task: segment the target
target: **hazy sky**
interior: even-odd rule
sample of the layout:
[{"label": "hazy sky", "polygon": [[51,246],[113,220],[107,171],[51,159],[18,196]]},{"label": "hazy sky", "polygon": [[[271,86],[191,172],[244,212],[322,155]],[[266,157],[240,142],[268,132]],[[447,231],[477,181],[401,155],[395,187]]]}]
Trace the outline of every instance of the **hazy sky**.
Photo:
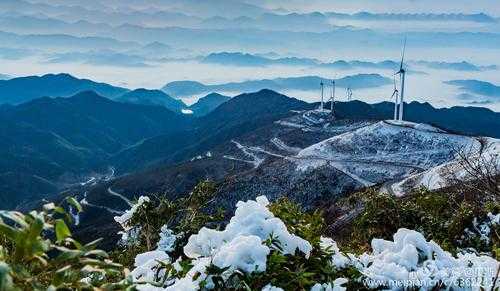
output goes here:
[{"label": "hazy sky", "polygon": [[[77,76],[131,88],[160,88],[169,82],[180,80],[192,80],[210,84],[272,78],[299,76],[339,77],[361,73],[375,73],[392,78],[392,70],[378,71],[374,69],[337,70],[306,66],[278,66],[256,67],[207,64],[201,61],[207,54],[224,51],[273,55],[277,57],[315,58],[325,62],[359,60],[374,62],[399,59],[403,37],[408,34],[407,60],[417,60],[456,62],[467,61],[479,66],[500,65],[500,0],[253,0],[11,0],[6,5],[0,0],[0,73],[15,76],[65,72]],[[481,105],[500,111],[500,96],[474,96],[475,100],[459,99],[467,92],[462,88],[444,84],[445,80],[470,79],[488,82],[500,87],[500,69],[470,71],[450,70],[437,70],[421,67],[422,75],[409,75],[407,93],[410,100],[427,101],[437,106],[468,105],[473,101],[490,101]],[[390,20],[380,17],[370,20],[353,17],[336,18],[328,15],[284,15],[291,12],[341,12],[352,13],[361,11],[388,13],[485,13],[497,19],[486,21],[466,19],[452,20],[434,15],[424,20]],[[368,102],[385,101],[393,93],[390,85],[378,88],[354,92],[354,97]],[[314,101],[318,92],[296,92],[288,92],[303,100]],[[193,101],[199,96],[183,96]]]}]

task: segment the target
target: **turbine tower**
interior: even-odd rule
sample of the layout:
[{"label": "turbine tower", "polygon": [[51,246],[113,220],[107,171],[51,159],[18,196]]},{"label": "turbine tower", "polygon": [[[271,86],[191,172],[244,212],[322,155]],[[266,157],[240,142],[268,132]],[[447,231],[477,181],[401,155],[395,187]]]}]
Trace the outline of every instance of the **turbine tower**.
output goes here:
[{"label": "turbine tower", "polygon": [[333,79],[332,82],[332,87],[331,104],[331,111],[333,115],[334,110],[335,94],[336,86],[335,79]]},{"label": "turbine tower", "polygon": [[346,93],[347,101],[351,101],[353,93],[351,88],[349,86],[346,90]]},{"label": "turbine tower", "polygon": [[397,88],[395,75],[394,77],[394,90],[392,95],[391,98],[392,100],[394,97],[394,120],[398,120],[398,108],[399,96],[399,92]]},{"label": "turbine tower", "polygon": [[321,92],[321,101],[320,110],[322,111],[324,108],[324,85],[323,81],[320,82]]},{"label": "turbine tower", "polygon": [[404,108],[404,101],[405,85],[405,81],[406,71],[404,68],[404,60],[406,45],[406,39],[405,37],[403,48],[401,62],[399,71],[394,75],[398,75],[400,76],[401,84],[401,89],[399,103],[399,113],[398,120],[402,121],[403,120]]}]

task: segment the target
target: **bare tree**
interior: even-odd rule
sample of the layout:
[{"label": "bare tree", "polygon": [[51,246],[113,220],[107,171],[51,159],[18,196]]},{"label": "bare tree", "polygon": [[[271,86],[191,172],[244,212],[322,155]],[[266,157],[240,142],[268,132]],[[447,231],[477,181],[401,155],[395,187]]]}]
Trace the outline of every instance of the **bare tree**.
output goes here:
[{"label": "bare tree", "polygon": [[493,147],[499,146],[489,142],[487,138],[481,138],[477,138],[480,144],[479,147],[467,146],[456,150],[456,161],[450,164],[446,168],[446,175],[447,184],[462,188],[468,192],[476,194],[481,194],[483,198],[496,201],[500,199],[500,156],[498,151]]}]

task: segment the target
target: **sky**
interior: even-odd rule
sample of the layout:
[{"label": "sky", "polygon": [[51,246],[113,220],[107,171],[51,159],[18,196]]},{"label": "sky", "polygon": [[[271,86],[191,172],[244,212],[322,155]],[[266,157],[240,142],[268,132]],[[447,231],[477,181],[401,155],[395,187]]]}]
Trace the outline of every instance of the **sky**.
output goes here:
[{"label": "sky", "polygon": [[[15,77],[65,72],[77,76],[132,89],[142,87],[156,90],[173,81],[190,80],[211,84],[264,79],[310,76],[329,78],[351,76],[357,74],[377,74],[392,79],[393,70],[364,67],[342,69],[305,65],[274,65],[258,66],[224,63],[208,63],[204,61],[209,54],[224,52],[238,52],[271,59],[292,57],[313,59],[319,63],[329,63],[337,61],[363,61],[376,63],[386,60],[399,61],[403,39],[408,38],[406,58],[408,68],[419,73],[408,75],[407,91],[409,100],[429,102],[438,107],[481,105],[500,112],[500,5],[494,0],[467,1],[463,0],[353,0],[349,1],[331,0],[275,0],[271,1],[257,0],[105,0],[11,0],[0,4],[0,73]],[[354,91],[354,97],[367,102],[387,101],[393,90],[392,84]],[[459,63],[466,62],[476,66],[477,70],[456,70],[443,63],[433,67],[418,65],[419,61]],[[319,90],[300,91],[283,89],[285,93],[310,102],[318,100]],[[444,82],[463,79],[482,82],[481,88],[466,88],[447,84]],[[373,13],[371,20],[351,14],[363,11]],[[200,96],[173,96],[192,103]],[[425,13],[416,19],[401,13]],[[393,13],[394,20],[377,13]],[[243,92],[224,92],[235,95]]]}]

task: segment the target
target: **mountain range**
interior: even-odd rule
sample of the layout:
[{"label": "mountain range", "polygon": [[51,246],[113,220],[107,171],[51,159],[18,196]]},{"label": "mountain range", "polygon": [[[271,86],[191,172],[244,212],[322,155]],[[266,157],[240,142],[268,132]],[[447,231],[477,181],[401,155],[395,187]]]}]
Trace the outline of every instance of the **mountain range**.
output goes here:
[{"label": "mountain range", "polygon": [[[418,176],[422,172],[454,159],[454,150],[462,146],[479,144],[475,137],[457,133],[468,133],[475,136],[488,134],[499,137],[499,114],[483,108],[458,107],[446,109],[436,109],[429,105],[415,102],[406,105],[407,119],[431,124],[390,121],[393,107],[392,103],[367,104],[359,101],[337,102],[334,120],[328,111],[315,110],[318,104],[303,103],[268,90],[234,97],[200,120],[199,128],[184,134],[190,141],[174,139],[180,135],[151,138],[116,159],[127,165],[140,166],[134,170],[117,166],[117,172],[129,172],[109,181],[104,181],[80,191],[90,205],[99,205],[118,212],[127,207],[120,198],[109,194],[110,189],[131,199],[138,193],[143,195],[160,193],[173,200],[189,192],[198,181],[207,179],[217,182],[220,187],[215,204],[229,210],[236,200],[247,199],[265,191],[273,200],[284,195],[298,202],[305,207],[312,207],[315,203],[368,186],[387,183],[387,188],[400,193],[399,184],[389,182]],[[95,214],[83,216],[80,232],[85,235],[92,235],[90,231],[95,223],[113,224],[109,210],[103,210],[96,219]],[[177,151],[171,144],[180,143]],[[149,159],[153,163],[147,164],[143,162]],[[92,211],[97,211],[95,207],[91,206]]]},{"label": "mountain range", "polygon": [[146,105],[162,106],[176,113],[182,113],[182,109],[189,109],[196,115],[200,116],[208,113],[230,98],[219,94],[210,94],[199,99],[195,104],[188,106],[182,101],[172,97],[160,90],[152,90],[141,88],[132,90],[86,79],[80,79],[68,74],[48,74],[41,76],[33,76],[14,78],[10,79],[5,75],[5,80],[0,79],[0,104],[7,104],[16,105],[42,97],[69,97],[84,91],[92,91],[102,96],[119,102]]},{"label": "mountain range", "polygon": [[259,66],[280,65],[291,65],[312,66],[316,66],[319,62],[318,60],[306,58],[296,58],[294,57],[273,59],[257,55],[250,54],[246,53],[234,52],[221,52],[219,53],[212,53],[202,58],[201,62],[206,63],[218,64],[222,65],[245,66],[254,66],[261,67]]},{"label": "mountain range", "polygon": [[[83,174],[107,168],[106,160],[112,155],[149,137],[157,135],[178,132],[190,127],[191,119],[187,116],[177,114],[163,107],[128,104],[116,102],[89,91],[80,93],[68,98],[40,98],[15,106],[5,105],[0,108],[0,117],[3,126],[0,134],[2,157],[0,169],[2,180],[2,200],[13,195],[4,205],[14,207],[21,202],[47,194],[79,179]],[[38,184],[44,184],[39,189],[33,186]]]},{"label": "mountain range", "polygon": [[[197,103],[189,106],[162,91],[142,89],[130,90],[84,79],[79,79],[66,74],[14,78],[0,83],[3,104],[0,108],[1,129],[0,134],[2,157],[0,171],[2,202],[10,207],[16,207],[28,201],[35,201],[80,182],[90,176],[95,176],[111,167],[117,175],[130,174],[127,179],[163,168],[173,170],[178,163],[183,168],[190,161],[204,160],[220,147],[229,153],[235,140],[243,136],[254,137],[267,136],[266,128],[279,120],[285,120],[299,111],[310,110],[318,106],[294,99],[267,89],[252,94],[242,94],[232,98],[214,93],[201,98]],[[500,119],[497,113],[484,108],[460,107],[437,109],[426,103],[413,102],[406,105],[406,119],[415,122],[432,124],[447,131],[470,135],[500,137]],[[368,104],[358,101],[337,102],[335,116],[340,120],[383,120],[392,118],[393,103]],[[245,90],[267,86],[282,88],[316,89],[319,83],[328,81],[317,77],[300,77],[218,85],[204,85],[200,83],[199,88],[185,87],[197,91],[220,89]],[[364,82],[363,86],[385,84],[389,81],[377,75],[357,75],[337,80],[339,86],[354,85],[349,81]],[[453,85],[472,86],[467,90],[479,90],[485,84],[472,81],[454,81]],[[223,170],[214,170],[221,177],[226,176],[227,164],[219,163]],[[299,141],[289,140],[289,147],[302,147]],[[168,85],[168,89],[174,88],[176,93],[185,88]],[[482,94],[495,94],[481,89]],[[137,187],[143,187],[139,181],[135,181]],[[186,183],[184,190],[193,185]],[[326,137],[320,134],[315,139]],[[11,199],[12,192],[17,199]],[[185,114],[188,110],[194,114]]]},{"label": "mountain range", "polygon": [[375,21],[379,20],[400,21],[466,21],[482,23],[492,23],[497,22],[497,19],[485,13],[468,14],[460,13],[443,13],[439,14],[425,13],[374,13],[364,11],[351,14],[341,13],[327,13],[326,15],[333,18],[346,19],[366,20]]},{"label": "mountain range", "polygon": [[[337,60],[330,62],[322,62],[316,59],[309,58],[287,57],[270,57],[254,54],[235,52],[220,52],[218,53],[213,53],[201,58],[201,63],[206,63],[224,65],[250,67],[261,67],[275,65],[298,66],[303,66],[325,68],[340,70],[365,69],[376,69],[396,71],[400,64],[394,60],[372,61],[350,60]],[[483,66],[474,64],[466,61],[456,62],[432,61],[422,61],[424,60],[414,61],[409,60],[406,65],[407,68],[415,65],[438,70],[471,71],[481,71],[496,70],[499,68],[495,65],[491,65]]]},{"label": "mountain range", "polygon": [[[4,104],[0,109],[1,128],[0,133],[2,160],[0,164],[0,201],[9,208],[23,208],[66,189],[85,199],[91,205],[99,205],[90,211],[84,228],[102,218],[106,208],[122,210],[127,206],[114,195],[112,199],[107,191],[116,191],[131,198],[136,193],[168,193],[174,197],[189,191],[198,180],[208,178],[223,182],[223,193],[236,193],[235,197],[265,190],[269,193],[294,193],[307,196],[303,185],[309,185],[322,195],[331,195],[360,187],[359,181],[343,173],[348,170],[337,165],[332,168],[319,167],[311,173],[296,171],[297,163],[279,157],[299,153],[304,149],[334,136],[370,126],[394,127],[377,121],[391,119],[394,104],[387,102],[369,104],[359,101],[335,102],[335,120],[327,113],[314,110],[318,105],[294,99],[267,89],[253,93],[241,94],[232,98],[211,93],[192,106],[184,108],[182,104],[161,91],[143,89],[132,91],[111,87],[111,91],[118,93],[115,101],[90,91],[84,91],[68,97],[42,97],[17,105]],[[431,124],[436,128],[455,134],[478,135],[500,137],[500,114],[484,108],[460,107],[437,109],[426,103],[413,102],[406,105],[405,116],[408,121]],[[318,183],[331,176],[337,177],[334,188],[325,188]],[[99,84],[84,79],[84,83],[106,89],[110,88]],[[221,204],[235,202],[223,194]],[[411,172],[397,170],[402,178]],[[183,109],[191,109],[194,114],[183,114]],[[57,76],[66,79],[67,75],[51,75],[48,80]],[[442,150],[443,159],[450,157]],[[308,81],[317,85],[317,78]],[[312,197],[308,204],[320,196]],[[281,177],[278,182],[271,177]],[[26,95],[20,85],[20,92]]]},{"label": "mountain range", "polygon": [[445,84],[447,84],[459,87],[462,90],[469,93],[477,94],[489,97],[496,99],[500,98],[500,86],[498,86],[489,82],[482,81],[478,80],[468,79],[470,80],[456,80],[446,81]]},{"label": "mountain range", "polygon": [[92,90],[101,95],[110,98],[115,98],[130,90],[123,88],[117,87],[104,83],[100,83],[85,79],[79,79],[67,74],[48,74],[41,76],[32,76],[15,78],[7,80],[0,80],[0,104],[19,104],[36,98],[45,97],[66,97],[74,95],[82,91]]},{"label": "mountain range", "polygon": [[[208,92],[247,92],[256,91],[264,89],[268,89],[277,91],[284,90],[304,90],[309,91],[318,89],[321,82],[330,84],[331,80],[315,76],[303,76],[301,77],[295,77],[255,80],[239,82],[234,82],[221,84],[209,85],[194,81],[175,81],[167,84],[161,89],[166,93],[173,96],[186,96]],[[387,85],[393,83],[390,79],[377,74],[358,74],[351,76],[347,76],[336,80],[337,86],[345,88],[349,87],[353,89],[366,88],[372,88]]]}]

